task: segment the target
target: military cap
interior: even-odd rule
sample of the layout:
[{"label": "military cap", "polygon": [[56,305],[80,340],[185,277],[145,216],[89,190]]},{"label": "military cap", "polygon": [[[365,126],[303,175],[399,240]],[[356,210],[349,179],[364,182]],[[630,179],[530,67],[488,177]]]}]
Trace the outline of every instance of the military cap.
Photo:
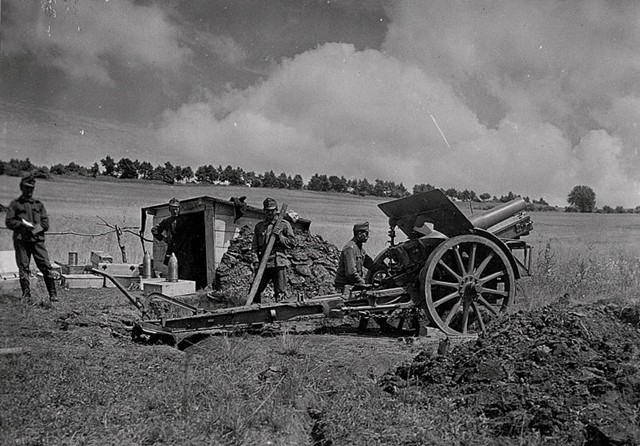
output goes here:
[{"label": "military cap", "polygon": [[179,207],[180,205],[179,199],[173,198],[169,201],[169,206],[172,207]]},{"label": "military cap", "polygon": [[263,202],[263,209],[266,210],[270,210],[277,209],[277,203],[274,199],[270,198],[266,198]]},{"label": "military cap", "polygon": [[35,187],[36,177],[32,174],[25,174],[22,178],[20,182],[20,187]]},{"label": "military cap", "polygon": [[368,232],[369,230],[369,224],[368,222],[364,222],[362,223],[358,223],[353,226],[353,232],[355,233],[364,232]]}]

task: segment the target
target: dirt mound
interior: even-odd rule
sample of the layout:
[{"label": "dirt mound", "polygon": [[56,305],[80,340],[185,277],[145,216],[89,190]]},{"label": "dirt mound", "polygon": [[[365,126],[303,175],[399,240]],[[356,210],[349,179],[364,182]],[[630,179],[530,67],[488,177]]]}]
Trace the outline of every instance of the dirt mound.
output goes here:
[{"label": "dirt mound", "polygon": [[[325,241],[320,235],[316,235],[303,231],[296,231],[297,244],[295,248],[288,250],[287,254],[290,264],[287,268],[288,289],[287,293],[290,300],[300,297],[307,297],[333,293],[333,283],[338,264],[340,252],[337,247]],[[222,258],[216,273],[216,287],[215,294],[232,300],[243,301],[248,294],[253,277],[251,248],[253,236],[253,229],[248,226],[243,226],[239,234],[231,243],[227,251]],[[270,285],[264,293],[264,298],[269,298],[273,295]]]},{"label": "dirt mound", "polygon": [[478,416],[488,419],[497,436],[518,437],[524,432],[536,432],[561,444],[636,444],[640,439],[636,409],[640,401],[640,372],[638,358],[640,344],[639,321],[640,309],[609,303],[598,303],[570,308],[555,305],[528,312],[519,312],[496,322],[489,332],[474,342],[467,342],[444,354],[421,353],[411,363],[385,375],[381,383],[388,392],[395,393],[402,387],[418,384],[424,387],[424,391],[437,398],[452,398],[458,406],[476,410]]}]

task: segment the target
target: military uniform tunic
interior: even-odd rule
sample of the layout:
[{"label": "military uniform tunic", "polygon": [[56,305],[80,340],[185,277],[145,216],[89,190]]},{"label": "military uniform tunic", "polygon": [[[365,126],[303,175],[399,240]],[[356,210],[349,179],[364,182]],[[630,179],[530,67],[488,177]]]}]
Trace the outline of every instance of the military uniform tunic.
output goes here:
[{"label": "military uniform tunic", "polygon": [[[51,265],[45,245],[45,233],[49,228],[49,218],[43,203],[36,199],[23,196],[10,202],[5,221],[6,227],[13,231],[13,241],[20,282],[24,289],[28,290],[30,272],[29,267],[32,255],[37,267],[42,273],[49,289],[49,284],[53,277]],[[30,228],[24,224],[23,219],[31,224],[36,228]]]},{"label": "military uniform tunic", "polygon": [[[283,219],[280,225],[281,231],[276,240],[267,260],[266,266],[253,301],[260,304],[262,293],[270,281],[273,285],[274,291],[274,300],[279,301],[286,292],[287,279],[286,278],[285,267],[290,265],[286,255],[286,249],[295,247],[297,243],[295,235],[289,222]],[[264,255],[275,222],[263,220],[257,223],[254,229],[254,235],[252,245],[252,249],[257,255],[260,262]]]},{"label": "military uniform tunic", "polygon": [[363,267],[370,269],[373,265],[373,260],[366,252],[362,246],[359,246],[354,237],[343,248],[340,255],[339,263],[334,284],[336,288],[342,288],[346,285],[361,285],[365,283]]}]

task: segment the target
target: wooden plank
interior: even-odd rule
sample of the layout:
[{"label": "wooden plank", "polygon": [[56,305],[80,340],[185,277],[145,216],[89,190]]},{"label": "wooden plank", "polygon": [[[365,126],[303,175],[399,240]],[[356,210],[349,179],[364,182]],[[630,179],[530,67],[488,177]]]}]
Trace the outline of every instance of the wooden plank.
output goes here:
[{"label": "wooden plank", "polygon": [[[276,240],[276,235],[272,232],[269,236],[268,242],[259,265],[258,270],[255,275],[251,286],[247,300],[245,305],[250,307],[257,292],[257,290],[266,267],[267,262]],[[283,203],[279,213],[274,224],[273,228],[279,228],[287,209],[287,204]]]},{"label": "wooden plank", "polygon": [[103,288],[105,283],[104,277],[99,276],[91,274],[62,274],[62,284],[64,288],[72,289],[83,288]]},{"label": "wooden plank", "polygon": [[217,255],[215,245],[215,235],[216,213],[216,209],[213,203],[206,203],[204,213],[205,241],[206,263],[206,276],[207,284],[213,285],[215,282],[215,275]]},{"label": "wooden plank", "polygon": [[99,263],[94,267],[107,273],[114,276],[125,277],[139,277],[139,265],[132,263]]},{"label": "wooden plank", "polygon": [[0,275],[7,275],[15,273],[18,274],[18,268],[15,259],[15,251],[11,250],[12,251],[0,251]]},{"label": "wooden plank", "polygon": [[215,229],[215,251],[216,255],[215,268],[219,266],[222,258],[227,251],[232,241],[239,235],[241,227],[247,225],[253,228],[257,222],[263,219],[249,219],[243,218],[240,222],[234,223],[234,216],[225,216],[221,218],[220,215],[216,214]]},{"label": "wooden plank", "polygon": [[194,294],[196,290],[195,281],[185,280],[180,279],[176,282],[161,281],[151,282],[145,282],[142,284],[144,296],[146,296],[152,293],[160,293],[170,297]]}]

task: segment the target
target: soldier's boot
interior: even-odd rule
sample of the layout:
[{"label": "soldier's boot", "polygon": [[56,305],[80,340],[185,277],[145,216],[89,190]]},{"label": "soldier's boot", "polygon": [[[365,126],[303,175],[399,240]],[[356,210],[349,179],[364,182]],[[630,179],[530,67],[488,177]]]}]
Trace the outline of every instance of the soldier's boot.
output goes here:
[{"label": "soldier's boot", "polygon": [[20,284],[22,293],[22,299],[29,299],[31,298],[30,285],[29,277],[27,276],[21,276],[19,279]]},{"label": "soldier's boot", "polygon": [[55,279],[52,277],[45,277],[44,281],[48,292],[49,296],[51,302],[55,302],[59,300],[57,296],[57,293]]}]

